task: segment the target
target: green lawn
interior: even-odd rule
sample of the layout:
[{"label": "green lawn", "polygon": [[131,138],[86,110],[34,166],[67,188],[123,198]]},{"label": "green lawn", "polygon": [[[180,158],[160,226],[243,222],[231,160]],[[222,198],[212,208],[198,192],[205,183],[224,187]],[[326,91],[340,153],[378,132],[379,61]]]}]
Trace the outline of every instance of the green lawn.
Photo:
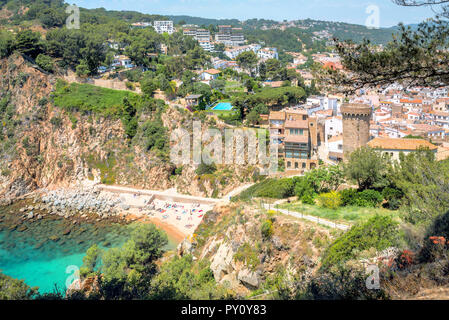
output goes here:
[{"label": "green lawn", "polygon": [[137,94],[126,91],[114,90],[95,86],[88,84],[84,84],[74,83],[68,84],[62,81],[58,81],[54,95],[54,101],[55,105],[69,111],[92,111],[107,116],[118,116],[122,108],[124,98],[132,99],[137,97]]},{"label": "green lawn", "polygon": [[319,217],[330,220],[334,221],[343,222],[348,222],[352,223],[361,221],[366,220],[373,216],[377,214],[384,215],[391,215],[394,217],[399,217],[399,212],[386,209],[382,208],[369,208],[350,206],[345,207],[341,207],[336,210],[329,209],[320,207],[316,205],[311,205],[303,204],[300,202],[293,202],[295,203],[282,204],[275,207],[282,209],[286,209],[308,215]]},{"label": "green lawn", "polygon": [[236,81],[226,81],[225,90],[226,94],[239,93],[243,93],[245,89],[240,82]]}]

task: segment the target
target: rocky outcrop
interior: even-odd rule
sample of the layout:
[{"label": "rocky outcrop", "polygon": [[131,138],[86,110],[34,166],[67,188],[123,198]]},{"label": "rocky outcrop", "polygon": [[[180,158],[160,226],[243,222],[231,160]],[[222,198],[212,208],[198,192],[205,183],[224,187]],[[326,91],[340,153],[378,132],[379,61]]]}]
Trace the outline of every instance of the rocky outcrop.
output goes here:
[{"label": "rocky outcrop", "polygon": [[230,273],[234,270],[233,261],[234,254],[235,252],[231,245],[227,243],[222,243],[219,247],[215,255],[214,256],[210,267],[213,272],[215,280],[219,283],[225,275]]},{"label": "rocky outcrop", "polygon": [[216,282],[230,288],[242,296],[246,296],[249,292],[262,287],[265,281],[273,277],[281,277],[293,286],[298,276],[302,279],[309,279],[313,277],[319,266],[319,258],[324,248],[320,243],[327,241],[331,236],[328,230],[318,226],[276,215],[273,222],[273,235],[270,239],[262,238],[261,224],[269,218],[257,206],[243,205],[236,203],[230,204],[217,204],[211,213],[207,215],[198,229],[212,236],[206,237],[204,244],[194,249],[193,253],[200,260],[208,260]]},{"label": "rocky outcrop", "polygon": [[238,280],[244,285],[250,288],[251,289],[256,289],[258,288],[260,284],[260,280],[258,274],[248,269],[243,269],[238,272]]}]

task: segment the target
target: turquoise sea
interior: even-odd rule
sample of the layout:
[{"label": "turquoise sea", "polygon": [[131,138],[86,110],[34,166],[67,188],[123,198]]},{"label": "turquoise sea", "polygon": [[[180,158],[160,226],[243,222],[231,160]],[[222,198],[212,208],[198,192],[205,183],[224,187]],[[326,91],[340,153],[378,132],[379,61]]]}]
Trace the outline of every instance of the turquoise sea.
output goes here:
[{"label": "turquoise sea", "polygon": [[[96,244],[106,249],[122,245],[129,237],[132,226],[115,223],[107,223],[103,222],[97,223],[79,223],[73,226],[72,221],[58,217],[50,216],[31,222],[27,221],[17,224],[17,217],[0,211],[0,272],[15,278],[22,279],[30,286],[38,286],[41,293],[53,292],[56,284],[59,290],[66,290],[66,279],[72,275],[75,267],[79,268],[82,264],[82,259],[86,251],[91,245]],[[169,238],[167,249],[173,249],[176,245],[175,240]]]}]

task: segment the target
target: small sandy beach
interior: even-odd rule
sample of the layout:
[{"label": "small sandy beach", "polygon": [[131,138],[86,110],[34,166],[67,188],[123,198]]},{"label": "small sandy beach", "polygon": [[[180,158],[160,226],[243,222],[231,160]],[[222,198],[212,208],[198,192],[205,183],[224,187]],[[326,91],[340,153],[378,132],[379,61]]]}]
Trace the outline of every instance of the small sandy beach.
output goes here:
[{"label": "small sandy beach", "polygon": [[174,239],[179,242],[192,235],[202,220],[207,211],[211,210],[214,206],[197,203],[186,203],[178,201],[168,200],[163,200],[155,199],[150,195],[127,193],[110,193],[106,190],[101,192],[109,194],[107,196],[120,197],[123,208],[122,215],[126,217],[129,221],[136,221],[152,223],[162,229]]}]

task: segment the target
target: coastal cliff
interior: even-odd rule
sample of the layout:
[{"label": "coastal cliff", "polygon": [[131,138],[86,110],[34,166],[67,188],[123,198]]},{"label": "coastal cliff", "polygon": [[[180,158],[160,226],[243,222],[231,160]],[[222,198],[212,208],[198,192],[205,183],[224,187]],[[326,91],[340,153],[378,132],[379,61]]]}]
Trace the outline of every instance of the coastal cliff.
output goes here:
[{"label": "coastal cliff", "polygon": [[[53,189],[70,187],[87,182],[133,186],[146,189],[163,190],[174,187],[183,193],[201,196],[220,197],[250,180],[255,172],[254,168],[242,167],[230,169],[224,166],[218,167],[213,174],[202,173],[198,174],[195,166],[184,166],[175,172],[176,166],[169,162],[168,155],[146,149],[148,134],[139,129],[134,139],[130,141],[123,120],[94,112],[77,112],[75,107],[70,110],[56,106],[53,101],[59,76],[44,74],[17,54],[0,61],[0,73],[2,77],[0,84],[0,104],[2,125],[0,143],[0,194],[5,198],[12,198],[43,188]],[[194,118],[189,112],[167,104],[160,113],[160,119],[165,131],[165,138],[168,142],[171,131],[180,126],[190,127]],[[140,112],[137,116],[137,122],[144,127],[156,117],[154,110]],[[208,128],[209,124],[203,121],[203,131]]]}]

